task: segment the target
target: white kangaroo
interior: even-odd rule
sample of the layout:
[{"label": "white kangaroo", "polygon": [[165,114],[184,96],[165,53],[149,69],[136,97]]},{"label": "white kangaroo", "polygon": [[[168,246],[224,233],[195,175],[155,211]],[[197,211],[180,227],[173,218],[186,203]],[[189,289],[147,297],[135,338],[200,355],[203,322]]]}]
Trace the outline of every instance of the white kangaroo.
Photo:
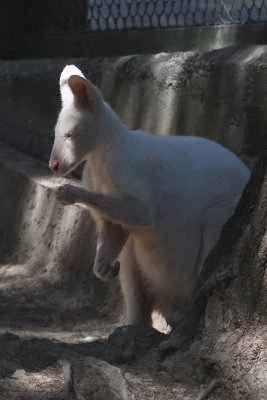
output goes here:
[{"label": "white kangaroo", "polygon": [[112,279],[119,274],[126,307],[126,323],[150,325],[153,308],[159,310],[170,326],[174,326],[181,307],[189,300],[204,260],[217,240],[223,225],[232,214],[250,174],[245,165],[232,153],[220,145],[204,138],[179,136],[171,137],[162,137],[139,131],[132,131],[127,128],[104,100],[99,90],[87,80],[77,66],[65,66],[60,78],[62,106],[55,129],[55,139],[49,165],[56,175],[65,175],[82,162],[86,161],[82,179],[83,188],[65,185],[56,190],[58,199],[63,204],[81,203],[89,207],[97,224],[99,234],[93,271],[102,280]]}]

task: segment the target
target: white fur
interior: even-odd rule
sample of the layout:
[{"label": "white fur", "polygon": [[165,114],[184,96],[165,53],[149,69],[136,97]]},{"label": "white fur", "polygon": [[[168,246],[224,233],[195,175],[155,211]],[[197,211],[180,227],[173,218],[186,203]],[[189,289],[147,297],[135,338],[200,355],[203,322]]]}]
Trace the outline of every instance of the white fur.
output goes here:
[{"label": "white fur", "polygon": [[73,75],[77,75],[83,77],[85,76],[82,73],[76,66],[72,65],[67,65],[63,70],[60,77],[60,88],[62,104],[65,107],[74,105],[73,104],[74,98],[70,89],[68,85],[68,81],[69,77]]},{"label": "white fur", "polygon": [[[99,229],[99,239],[94,269],[95,273],[103,279],[112,279],[118,272],[118,265],[113,262],[119,258],[120,262],[120,279],[127,312],[127,323],[150,324],[152,308],[156,308],[164,315],[169,323],[174,325],[179,308],[183,306],[190,297],[204,260],[218,239],[222,227],[233,212],[249,176],[249,171],[235,155],[218,144],[206,139],[195,137],[161,137],[138,131],[130,131],[103,100],[99,90],[84,78],[84,82],[94,101],[86,107],[77,106],[78,99],[73,95],[68,85],[68,79],[72,75],[84,76],[75,66],[67,66],[63,71],[60,79],[63,107],[56,126],[55,141],[51,157],[50,166],[56,159],[60,166],[56,173],[66,174],[82,161],[86,160],[83,176],[83,185],[86,190],[69,186],[60,188],[57,195],[63,204],[83,203],[90,207]],[[78,135],[72,140],[66,139],[64,134],[74,127],[78,128]],[[62,84],[66,87],[62,92]]]}]

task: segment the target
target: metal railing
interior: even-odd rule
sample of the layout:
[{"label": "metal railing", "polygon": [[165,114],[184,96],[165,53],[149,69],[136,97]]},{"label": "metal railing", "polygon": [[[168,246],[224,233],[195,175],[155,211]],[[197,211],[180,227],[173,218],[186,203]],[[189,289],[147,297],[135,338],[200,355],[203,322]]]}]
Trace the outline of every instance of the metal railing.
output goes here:
[{"label": "metal railing", "polygon": [[267,22],[267,0],[88,0],[88,14],[89,30],[96,31],[141,29],[168,28],[183,26],[214,25],[230,23]]}]

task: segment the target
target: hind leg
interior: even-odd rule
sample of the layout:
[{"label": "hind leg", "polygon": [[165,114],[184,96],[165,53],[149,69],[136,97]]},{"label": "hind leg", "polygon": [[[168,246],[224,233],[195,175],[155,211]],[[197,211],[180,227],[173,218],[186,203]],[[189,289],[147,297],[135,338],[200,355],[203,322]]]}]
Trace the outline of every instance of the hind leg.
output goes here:
[{"label": "hind leg", "polygon": [[120,271],[120,281],[126,308],[126,324],[133,324],[147,326],[151,326],[152,322],[151,317],[153,305],[151,295],[150,297],[146,290],[146,286],[139,269],[138,263],[135,256],[133,242],[130,238],[121,252],[120,259],[121,266]]},{"label": "hind leg", "polygon": [[107,221],[102,220],[98,221],[98,225],[99,233],[97,243],[97,250],[93,270],[96,276],[105,281],[113,279],[118,276],[119,272],[120,264],[116,260],[128,237],[128,233],[119,225],[114,224]]}]

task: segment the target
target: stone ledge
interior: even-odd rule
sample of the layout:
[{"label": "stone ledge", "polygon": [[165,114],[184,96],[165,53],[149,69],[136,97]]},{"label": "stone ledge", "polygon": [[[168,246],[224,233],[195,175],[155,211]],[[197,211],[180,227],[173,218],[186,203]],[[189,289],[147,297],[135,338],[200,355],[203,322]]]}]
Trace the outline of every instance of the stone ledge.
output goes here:
[{"label": "stone ledge", "polygon": [[[109,283],[105,283],[95,277],[92,271],[92,267],[95,255],[95,225],[87,208],[77,205],[65,207],[57,202],[54,194],[55,188],[64,183],[78,183],[78,181],[65,178],[59,178],[52,176],[46,164],[0,142],[0,184],[1,188],[0,205],[0,255],[1,273],[5,278],[5,271],[16,271],[16,283],[13,285],[18,292],[24,292],[33,297],[32,308],[43,302],[43,291],[49,299],[48,303],[55,309],[59,308],[69,315],[75,315],[75,309],[79,310],[82,304],[89,321],[97,315],[107,312],[106,306],[111,325],[118,320],[118,306],[121,310],[119,283],[118,280]],[[7,292],[13,298],[8,286],[13,280],[4,279],[1,288],[1,308],[5,308],[5,297],[3,293]],[[16,303],[19,308],[20,295],[16,295]]]},{"label": "stone ledge", "polygon": [[265,115],[267,104],[267,46],[251,46],[244,48],[228,48],[207,52],[184,52],[168,54],[162,53],[150,56],[146,55],[91,59],[86,58],[51,60],[47,59],[39,60],[0,61],[0,139],[23,151],[38,157],[48,159],[53,144],[53,131],[60,105],[58,81],[61,70],[66,64],[74,63],[82,69],[87,77],[100,87],[106,99],[129,127],[133,129],[141,129],[164,135],[175,134],[198,135],[210,138],[219,142],[245,158],[255,157],[266,143],[267,121]]}]

